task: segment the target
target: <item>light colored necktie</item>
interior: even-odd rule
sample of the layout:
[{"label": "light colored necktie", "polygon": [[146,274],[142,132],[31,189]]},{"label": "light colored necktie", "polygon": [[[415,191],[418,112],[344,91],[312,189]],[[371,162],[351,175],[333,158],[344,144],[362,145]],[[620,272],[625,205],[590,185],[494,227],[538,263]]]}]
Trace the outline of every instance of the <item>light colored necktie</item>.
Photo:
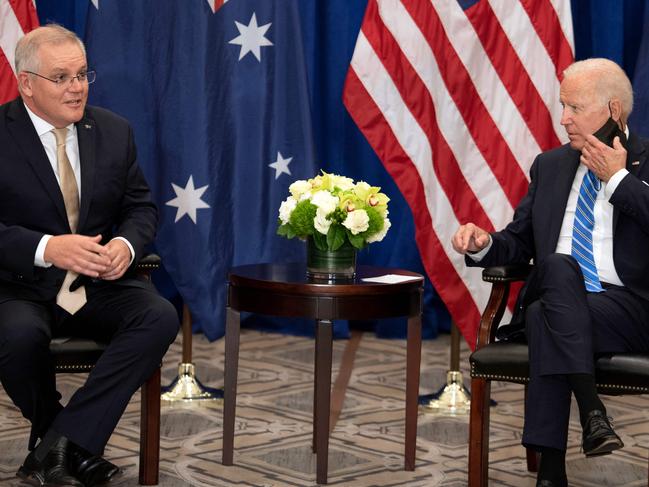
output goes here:
[{"label": "light colored necktie", "polygon": [[594,207],[597,193],[602,185],[592,171],[588,170],[584,177],[580,189],[576,209],[573,229],[571,254],[576,259],[580,266],[584,277],[585,287],[588,292],[601,292],[603,291],[594,261],[592,240],[594,224]]},{"label": "light colored necktie", "polygon": [[[74,172],[66,153],[66,146],[67,128],[53,129],[56,138],[57,150],[57,158],[60,186],[64,201],[67,216],[70,228],[73,233],[76,232],[79,218],[79,192]],[[57,295],[56,303],[62,308],[71,314],[75,313],[87,302],[85,288],[82,286],[72,292],[69,289],[70,285],[79,275],[72,271],[67,271],[63,284]]]}]

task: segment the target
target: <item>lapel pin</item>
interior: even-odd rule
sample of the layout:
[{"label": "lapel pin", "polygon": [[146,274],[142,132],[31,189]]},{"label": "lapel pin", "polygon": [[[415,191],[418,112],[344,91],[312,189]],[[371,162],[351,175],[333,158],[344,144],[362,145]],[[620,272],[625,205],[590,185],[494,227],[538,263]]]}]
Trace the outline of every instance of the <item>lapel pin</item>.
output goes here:
[{"label": "lapel pin", "polygon": [[[84,124],[84,128],[89,129],[93,128],[92,127],[92,126],[88,124]],[[636,164],[635,162],[634,164]]]},{"label": "lapel pin", "polygon": [[630,164],[632,164],[632,166],[638,166],[640,163],[640,161],[634,161]]}]

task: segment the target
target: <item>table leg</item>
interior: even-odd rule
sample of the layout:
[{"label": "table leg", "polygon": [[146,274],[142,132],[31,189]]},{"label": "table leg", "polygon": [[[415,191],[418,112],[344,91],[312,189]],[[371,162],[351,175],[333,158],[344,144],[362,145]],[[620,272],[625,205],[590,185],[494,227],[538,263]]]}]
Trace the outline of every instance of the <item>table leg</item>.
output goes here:
[{"label": "table leg", "polygon": [[405,470],[412,472],[415,468],[416,444],[418,411],[418,401],[420,370],[421,350],[421,315],[408,318],[407,347],[406,390],[405,445]]},{"label": "table leg", "polygon": [[[315,337],[314,364],[314,382],[313,405],[312,432],[312,452],[315,453],[317,452],[317,408],[316,406],[318,402],[318,386],[317,388],[318,381],[316,380],[318,376],[319,350],[320,350],[319,343],[319,333],[315,332]],[[317,331],[318,323],[316,319],[316,329]]]},{"label": "table leg", "polygon": [[330,409],[332,357],[332,333],[333,323],[329,320],[316,320],[316,363],[315,378],[316,398],[314,396],[316,428],[316,442],[317,484],[326,484],[328,472],[328,456]]},{"label": "table leg", "polygon": [[238,362],[239,348],[240,322],[240,313],[229,307],[226,310],[225,358],[224,371],[224,391],[222,464],[225,465],[233,465],[233,449],[237,385]]}]

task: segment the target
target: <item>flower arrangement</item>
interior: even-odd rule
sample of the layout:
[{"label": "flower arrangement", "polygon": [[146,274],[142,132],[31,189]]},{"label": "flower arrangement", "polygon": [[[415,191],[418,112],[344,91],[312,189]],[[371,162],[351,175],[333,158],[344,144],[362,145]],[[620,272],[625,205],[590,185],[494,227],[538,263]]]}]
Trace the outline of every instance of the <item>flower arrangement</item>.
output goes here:
[{"label": "flower arrangement", "polygon": [[387,205],[389,198],[381,192],[379,187],[374,187],[362,181],[356,183],[350,178],[333,174],[323,173],[309,180],[297,180],[288,187],[291,194],[280,206],[278,234],[288,238],[298,237],[303,239],[312,238],[317,248],[323,251],[334,251],[346,244],[358,249],[362,249],[369,243],[382,241],[391,225],[388,215]]}]

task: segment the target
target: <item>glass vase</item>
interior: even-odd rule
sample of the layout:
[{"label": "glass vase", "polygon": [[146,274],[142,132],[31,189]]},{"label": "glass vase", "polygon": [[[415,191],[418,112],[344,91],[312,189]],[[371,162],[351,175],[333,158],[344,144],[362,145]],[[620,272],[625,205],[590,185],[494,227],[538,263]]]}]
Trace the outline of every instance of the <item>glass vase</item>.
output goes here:
[{"label": "glass vase", "polygon": [[355,276],[356,262],[356,250],[352,245],[347,242],[336,251],[322,250],[318,249],[312,238],[307,238],[307,278],[314,281],[319,281],[331,283],[349,281],[353,281]]}]

